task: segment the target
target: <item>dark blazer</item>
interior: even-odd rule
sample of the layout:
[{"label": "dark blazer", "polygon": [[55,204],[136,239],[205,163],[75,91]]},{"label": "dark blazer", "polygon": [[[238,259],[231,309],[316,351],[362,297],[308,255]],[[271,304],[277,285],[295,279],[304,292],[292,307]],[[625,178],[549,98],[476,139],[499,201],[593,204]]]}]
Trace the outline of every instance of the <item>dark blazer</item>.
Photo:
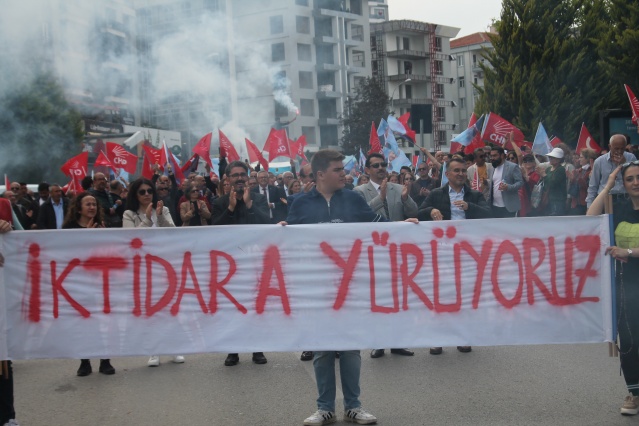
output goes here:
[{"label": "dark blazer", "polygon": [[[57,229],[56,222],[55,211],[50,198],[40,206],[39,215],[38,214],[37,225],[38,229]],[[62,196],[61,200],[63,204],[63,223],[68,210],[69,205],[68,199]]]},{"label": "dark blazer", "polygon": [[[441,212],[444,220],[451,220],[451,206],[449,194],[449,185],[447,184],[442,187],[432,190],[428,197],[421,205],[418,212],[418,219],[428,221],[432,220],[431,215],[431,211],[435,208]],[[468,210],[465,211],[466,219],[470,219],[491,218],[491,209],[484,197],[482,193],[471,189],[468,185],[464,185],[464,200],[468,205]]]},{"label": "dark blazer", "polygon": [[262,194],[256,193],[251,193],[251,197],[253,201],[251,210],[247,208],[243,200],[238,200],[234,212],[228,211],[229,201],[229,193],[215,200],[212,207],[213,225],[226,225],[249,224],[269,224],[271,221],[268,212],[268,208],[266,199]]},{"label": "dark blazer", "polygon": [[[286,219],[287,208],[285,204],[281,200],[281,195],[279,189],[276,187],[268,184],[267,189],[270,202],[274,204],[274,208],[271,210],[273,214],[273,218],[271,219],[271,223],[277,223],[282,220]],[[262,195],[262,188],[259,184],[258,186],[251,189],[251,192]]]}]

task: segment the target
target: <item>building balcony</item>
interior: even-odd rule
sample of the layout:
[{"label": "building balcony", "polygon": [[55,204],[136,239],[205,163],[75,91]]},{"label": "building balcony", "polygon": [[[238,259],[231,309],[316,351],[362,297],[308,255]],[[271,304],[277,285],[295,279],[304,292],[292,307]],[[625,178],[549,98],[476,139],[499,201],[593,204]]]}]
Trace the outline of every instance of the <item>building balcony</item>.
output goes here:
[{"label": "building balcony", "polygon": [[426,59],[430,56],[429,52],[424,51],[410,50],[396,50],[387,52],[387,57],[392,58],[402,59],[415,60]]},{"label": "building balcony", "polygon": [[321,126],[337,126],[340,124],[340,120],[338,118],[334,118],[320,117],[317,123]]},{"label": "building balcony", "polygon": [[317,98],[318,100],[325,99],[335,99],[340,98],[342,97],[342,93],[334,90],[334,86],[332,85],[323,85],[319,87],[319,91],[317,93]]},{"label": "building balcony", "polygon": [[432,99],[424,98],[402,98],[398,99],[394,99],[391,104],[396,107],[402,107],[409,106],[417,104],[430,104],[434,103]]},{"label": "building balcony", "polygon": [[335,37],[323,35],[324,36],[315,36],[314,39],[314,43],[317,44],[337,44],[339,43],[339,39]]},{"label": "building balcony", "polygon": [[340,65],[336,64],[323,63],[321,64],[317,64],[316,66],[316,70],[320,72],[325,71],[338,71],[341,69]]},{"label": "building balcony", "polygon": [[388,76],[388,81],[399,82],[403,82],[408,79],[411,79],[411,84],[417,84],[423,82],[430,82],[430,75],[412,74],[398,74],[396,75],[392,75]]},{"label": "building balcony", "polygon": [[365,64],[361,63],[355,63],[352,65],[350,65],[346,67],[347,73],[354,73],[352,74],[358,73],[362,73],[366,72]]},{"label": "building balcony", "polygon": [[313,10],[313,15],[315,18],[336,17],[342,17],[346,21],[354,21],[362,19],[362,16],[346,11],[337,10],[321,8]]},{"label": "building balcony", "polygon": [[472,64],[472,71],[475,72],[483,72],[483,71],[480,66],[483,62],[477,61]]}]

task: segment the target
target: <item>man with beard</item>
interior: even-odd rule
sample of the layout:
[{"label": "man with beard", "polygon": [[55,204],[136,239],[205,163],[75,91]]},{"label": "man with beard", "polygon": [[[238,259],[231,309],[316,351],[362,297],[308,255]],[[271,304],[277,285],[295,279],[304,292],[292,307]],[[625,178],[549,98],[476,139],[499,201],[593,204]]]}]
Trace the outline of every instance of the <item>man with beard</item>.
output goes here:
[{"label": "man with beard", "polygon": [[478,178],[479,190],[488,202],[490,199],[490,186],[487,178],[493,173],[493,168],[492,164],[486,162],[486,155],[482,147],[474,150],[474,165],[468,168],[467,175],[469,184],[472,185],[475,177],[475,173],[477,172]]},{"label": "man with beard", "polygon": [[[247,165],[241,161],[233,161],[226,168],[225,173],[230,181],[231,189],[230,194],[226,194],[216,199],[213,203],[212,214],[212,225],[236,225],[259,224],[269,224],[270,220],[266,198],[262,194],[251,192],[247,185],[249,175]],[[225,366],[233,366],[239,363],[239,355],[236,353],[229,353],[225,361]],[[267,360],[262,352],[253,353],[252,361],[257,364],[266,364]]]},{"label": "man with beard", "polygon": [[511,162],[507,161],[504,149],[500,147],[493,147],[490,154],[493,171],[489,175],[492,212],[493,217],[500,218],[515,217],[521,206],[518,192],[523,184],[523,178],[519,166]]}]

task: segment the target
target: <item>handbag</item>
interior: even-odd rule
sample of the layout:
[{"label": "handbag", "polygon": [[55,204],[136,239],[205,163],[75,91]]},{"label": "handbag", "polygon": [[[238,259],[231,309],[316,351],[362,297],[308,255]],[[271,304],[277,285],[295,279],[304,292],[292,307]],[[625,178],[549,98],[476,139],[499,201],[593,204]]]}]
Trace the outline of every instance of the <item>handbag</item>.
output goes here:
[{"label": "handbag", "polygon": [[544,190],[544,182],[542,178],[534,187],[531,193],[531,204],[532,208],[538,208],[541,204],[541,202],[543,198]]}]

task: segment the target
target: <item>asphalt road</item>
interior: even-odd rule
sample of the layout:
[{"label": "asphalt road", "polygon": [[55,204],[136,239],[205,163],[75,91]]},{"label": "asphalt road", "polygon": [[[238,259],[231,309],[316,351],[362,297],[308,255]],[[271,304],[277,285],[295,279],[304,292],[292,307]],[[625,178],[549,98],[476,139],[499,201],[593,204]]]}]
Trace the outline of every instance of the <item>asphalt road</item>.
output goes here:
[{"label": "asphalt road", "polygon": [[[622,425],[639,424],[639,418],[621,416],[618,411],[626,394],[624,380],[619,374],[619,358],[609,358],[607,344],[587,345],[496,347],[477,347],[469,354],[458,353],[454,348],[446,348],[441,356],[428,355],[428,349],[417,349],[414,358],[390,355],[388,349],[384,358],[371,359],[368,351],[362,351],[361,399],[364,407],[377,416],[379,425]],[[192,425],[196,426],[299,425],[315,410],[316,391],[312,363],[299,361],[299,353],[267,353],[268,365],[253,365],[248,354],[240,354],[240,364],[234,367],[224,367],[225,354],[187,355],[185,364],[172,364],[169,357],[162,357],[162,366],[149,369],[144,357],[113,359],[116,375],[108,376],[97,373],[99,361],[93,360],[94,373],[86,378],[75,375],[79,360],[35,360],[14,362],[17,418],[22,426],[117,426],[121,425],[150,426]],[[338,393],[337,411],[340,419],[342,411],[341,393]]]}]

